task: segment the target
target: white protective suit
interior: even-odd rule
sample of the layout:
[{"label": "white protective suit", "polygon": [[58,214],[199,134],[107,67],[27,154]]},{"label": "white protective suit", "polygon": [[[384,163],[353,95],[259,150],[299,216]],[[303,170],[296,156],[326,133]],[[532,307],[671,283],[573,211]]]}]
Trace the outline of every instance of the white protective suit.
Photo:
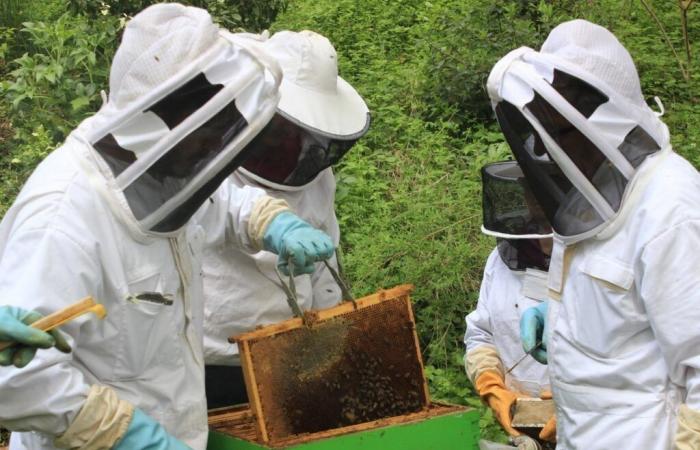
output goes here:
[{"label": "white protective suit", "polygon": [[[472,357],[484,351],[495,350],[505,372],[524,356],[519,334],[519,323],[521,314],[528,308],[536,306],[546,298],[546,273],[535,269],[524,271],[512,271],[503,262],[496,247],[489,255],[485,268],[476,309],[466,316],[467,329],[464,339],[467,351],[467,370],[473,383],[480,372],[479,364]],[[550,390],[547,367],[532,358],[526,358],[505,377],[506,387],[511,391],[538,398],[542,393]]]},{"label": "white protective suit", "polygon": [[[127,401],[157,420],[171,434],[196,450],[205,450],[208,436],[202,340],[203,303],[200,268],[201,249],[206,238],[212,244],[235,245],[253,252],[261,248],[262,233],[274,213],[288,209],[265,195],[261,189],[227,187],[216,192],[217,213],[200,223],[187,222],[187,212],[177,216],[185,225],[159,235],[143,228],[157,223],[152,218],[178,212],[178,202],[160,203],[142,220],[135,216],[138,198],[128,198],[128,183],[122,184],[98,153],[96,140],[108,129],[113,142],[107,150],[137,155],[127,170],[147,162],[153,149],[168,150],[164,145],[181,127],[171,130],[155,114],[143,112],[140,99],[168,99],[168,84],[177,76],[183,81],[203,70],[196,80],[219,79],[224,87],[206,106],[234,99],[247,124],[218,156],[236,155],[239,136],[250,138],[272,115],[276,102],[274,89],[270,90],[255,57],[230,46],[205,11],[173,4],[153,6],[131,20],[111,70],[109,102],[97,113],[85,121],[37,167],[0,225],[0,290],[3,302],[47,315],[89,294],[106,307],[107,315],[103,321],[84,317],[60,327],[74,348],[71,354],[42,349],[25,369],[3,368],[0,372],[0,423],[13,430],[11,449],[95,448],[103,435],[109,448],[123,432],[131,417]],[[238,63],[251,71],[209,71],[206,67],[189,64],[193,58],[206,64],[209,53],[221,51],[225,60],[217,60],[217,70]],[[162,139],[153,145],[153,134],[138,132],[155,121]],[[201,108],[191,115],[201,120],[218,109]],[[170,185],[184,193],[197,184]],[[111,388],[106,395],[96,395],[95,385]],[[129,121],[129,108],[136,109],[135,120]],[[147,192],[148,185],[142,183],[136,193]],[[242,76],[230,85],[227,77]]]},{"label": "white protective suit", "polygon": [[[336,186],[332,168],[368,129],[370,121],[368,108],[360,94],[338,74],[337,53],[328,39],[316,33],[307,30],[299,32],[279,31],[263,44],[266,50],[279,63],[284,75],[279,91],[281,96],[276,115],[267,128],[250,144],[258,149],[226,182],[236,187],[253,186],[263,188],[273,197],[286,201],[297,214],[314,226],[326,232],[337,246],[341,236],[334,208]],[[207,247],[204,258],[205,318],[205,352],[207,365],[240,365],[235,344],[227,343],[229,337],[255,328],[290,318],[292,314],[275,270],[277,262],[276,256],[264,251],[251,255],[233,248]],[[302,310],[319,309],[335,306],[342,299],[340,290],[324,263],[317,263],[314,274],[295,277],[299,305]],[[328,263],[337,271],[337,259],[331,258]],[[205,207],[200,213],[208,214]]]},{"label": "white protective suit", "polygon": [[[231,246],[208,247],[204,250],[203,263],[205,301],[204,342],[206,364],[219,365],[240,365],[237,346],[228,342],[229,337],[254,329],[257,325],[265,325],[291,318],[292,314],[276,273],[277,255],[264,251],[252,254]],[[328,168],[309,184],[292,190],[271,190],[270,194],[287,202],[295,213],[315,227],[324,231],[333,239],[335,246],[339,243],[340,232],[334,209],[335,181],[332,169]],[[341,299],[340,289],[323,263],[317,263],[315,272],[310,275],[296,276],[295,283],[299,306],[304,310],[328,308],[336,305]],[[240,188],[247,186],[266,187],[248,178],[238,170],[224,183]],[[213,203],[209,203],[200,213],[206,217],[208,208],[219,208]],[[333,259],[328,262],[337,269],[336,263]]]},{"label": "white protective suit", "polygon": [[[93,295],[107,310],[106,319],[99,321],[87,317],[68,323],[60,329],[70,337],[73,353],[64,354],[54,350],[39,351],[30,365],[23,369],[3,369],[0,373],[0,423],[13,429],[17,426],[39,432],[13,433],[11,449],[53,449],[53,437],[65,431],[85,401],[90,385],[98,383],[112,387],[122,399],[132,402],[164,426],[169,432],[195,449],[205,449],[207,435],[206,404],[204,396],[202,336],[202,292],[199,262],[205,229],[200,225],[190,225],[176,237],[164,238],[132,235],[90,183],[78,160],[89,149],[80,139],[79,130],[39,165],[0,225],[0,285],[5,303],[49,314],[87,295]],[[246,232],[254,200],[263,194],[261,190],[248,189],[243,191],[228,191],[228,198],[221,196],[221,208],[227,208],[228,224],[208,224],[225,228],[250,250],[255,249]],[[128,301],[129,294],[156,292],[172,295],[172,305]]]},{"label": "white protective suit", "polygon": [[[550,315],[550,334],[548,345],[550,373],[558,420],[558,448],[567,449],[641,448],[655,450],[672,449],[682,403],[688,406],[688,426],[700,432],[700,332],[700,200],[700,174],[687,162],[669,149],[646,160],[638,174],[640,183],[630,192],[629,212],[621,216],[606,236],[581,242],[566,251],[567,255],[558,265],[553,257],[550,270],[566,265],[566,280],[561,289],[561,304]],[[555,241],[554,254],[563,254],[563,244]],[[560,283],[554,278],[550,283],[555,285]],[[700,443],[697,434],[692,442]]]},{"label": "white protective suit", "polygon": [[[700,234],[700,175],[690,164],[671,150],[668,128],[645,103],[631,56],[609,31],[584,21],[571,21],[554,28],[539,53],[523,47],[500,60],[489,77],[488,87],[500,124],[530,184],[537,184],[538,202],[547,209],[555,234],[548,279],[550,294],[548,356],[553,394],[557,409],[557,449],[638,449],[655,450],[700,448]],[[551,173],[558,174],[558,187],[566,187],[566,192],[557,192]],[[548,157],[554,161],[538,173],[538,169]],[[544,146],[527,144],[534,138]],[[535,158],[531,155],[547,148]]]}]

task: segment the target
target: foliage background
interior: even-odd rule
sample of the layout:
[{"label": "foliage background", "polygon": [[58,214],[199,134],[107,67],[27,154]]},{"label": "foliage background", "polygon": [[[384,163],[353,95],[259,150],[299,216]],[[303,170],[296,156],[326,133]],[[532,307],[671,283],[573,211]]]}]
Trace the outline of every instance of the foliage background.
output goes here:
[{"label": "foliage background", "polygon": [[[485,163],[510,157],[491,112],[484,86],[490,68],[504,53],[523,44],[537,48],[554,25],[571,18],[587,18],[611,29],[630,51],[638,66],[645,95],[662,97],[675,149],[699,167],[700,114],[700,70],[695,43],[700,43],[699,8],[696,4],[688,13],[691,62],[684,52],[678,3],[666,0],[393,0],[197,0],[189,3],[208,8],[222,25],[235,29],[311,29],[328,36],[338,50],[341,75],[363,94],[372,112],[372,128],[338,167],[337,211],[343,233],[344,266],[357,296],[404,282],[415,283],[415,307],[431,390],[436,398],[482,408],[482,434],[495,440],[504,438],[490,413],[480,403],[462,370],[464,316],[475,306],[484,262],[494,242],[478,233],[481,221],[479,168]],[[153,0],[2,0],[0,8],[0,214],[7,209],[34,166],[54,148],[79,121],[100,107],[100,90],[107,89],[108,67],[125,20]]]}]

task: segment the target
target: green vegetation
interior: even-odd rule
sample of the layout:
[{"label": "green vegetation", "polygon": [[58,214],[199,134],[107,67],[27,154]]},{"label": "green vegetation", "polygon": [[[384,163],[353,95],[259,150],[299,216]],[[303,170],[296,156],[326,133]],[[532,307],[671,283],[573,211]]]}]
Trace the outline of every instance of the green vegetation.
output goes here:
[{"label": "green vegetation", "polygon": [[[189,3],[209,8],[225,27],[258,30],[273,22],[272,29],[312,29],[329,37],[338,50],[341,75],[357,88],[370,106],[373,121],[371,130],[338,167],[337,209],[342,228],[345,269],[357,295],[405,282],[415,283],[415,308],[431,387],[436,398],[483,408],[462,371],[464,315],[475,307],[484,261],[494,242],[480,234],[481,210],[479,167],[488,162],[510,157],[493,117],[485,91],[485,80],[492,65],[508,51],[522,45],[538,47],[554,25],[573,17],[587,18],[611,29],[631,52],[637,64],[648,101],[657,94],[664,102],[675,149],[700,167],[700,114],[700,69],[695,44],[700,42],[700,8],[695,5],[687,13],[689,52],[687,53],[678,3],[661,0],[393,0],[301,0],[287,1],[202,0]],[[6,0],[0,8],[0,214],[5,211],[35,165],[62,140],[70,129],[101,105],[99,91],[107,88],[108,67],[125,17],[153,1],[81,0],[60,1]],[[484,410],[482,432],[493,439],[502,436],[491,414]]]},{"label": "green vegetation", "polygon": [[[569,18],[582,17],[603,24],[615,32],[637,60],[645,94],[663,98],[676,149],[700,166],[698,104],[700,69],[695,58],[689,67],[683,51],[679,9],[675,2],[654,1],[652,6],[680,57],[678,61],[646,9],[636,1],[602,0],[499,0],[488,2],[469,0],[409,0],[386,2],[367,0],[296,1],[276,20],[273,29],[311,29],[328,36],[339,52],[340,73],[365,97],[374,118],[370,131],[339,165],[337,211],[341,223],[345,268],[358,295],[405,282],[415,283],[414,302],[430,385],[435,398],[482,407],[462,369],[464,317],[475,305],[485,259],[495,242],[480,234],[481,210],[479,168],[485,163],[510,157],[491,112],[484,85],[491,67],[505,53],[524,44],[537,49],[553,26]],[[482,416],[482,434],[493,439],[502,436],[489,411]],[[698,22],[698,10],[690,9],[688,22]],[[690,42],[699,42],[698,29],[691,31]],[[678,64],[691,74],[686,81]]]}]

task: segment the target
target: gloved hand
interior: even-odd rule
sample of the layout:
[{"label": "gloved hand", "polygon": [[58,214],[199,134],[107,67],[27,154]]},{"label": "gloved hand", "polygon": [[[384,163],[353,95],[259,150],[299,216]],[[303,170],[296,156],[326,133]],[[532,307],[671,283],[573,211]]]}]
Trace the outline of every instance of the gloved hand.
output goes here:
[{"label": "gloved hand", "polygon": [[497,419],[506,432],[512,436],[517,436],[521,434],[511,426],[512,418],[512,409],[517,397],[515,393],[507,389],[502,376],[497,371],[485,371],[476,380],[475,387],[481,398],[493,411]]},{"label": "gloved hand", "polygon": [[282,273],[289,275],[291,269],[287,265],[292,264],[291,270],[295,276],[304,273],[310,274],[314,272],[316,262],[328,259],[334,254],[335,247],[330,237],[325,233],[317,229],[290,212],[282,212],[275,217],[268,226],[264,234],[263,241],[264,249],[278,254],[278,261],[277,266]]},{"label": "gloved hand", "polygon": [[520,335],[524,351],[531,354],[537,361],[543,364],[547,364],[547,343],[548,327],[547,320],[548,302],[544,301],[537,306],[529,308],[522,315],[520,321]]},{"label": "gloved hand", "polygon": [[13,365],[19,368],[26,366],[33,358],[38,348],[49,348],[54,346],[62,352],[67,353],[71,352],[71,347],[58,330],[53,330],[48,333],[28,326],[43,317],[40,313],[33,311],[28,311],[18,307],[10,306],[0,306],[0,341],[13,341],[19,343],[0,352],[0,366],[6,366]]},{"label": "gloved hand", "polygon": [[556,427],[557,423],[556,419],[556,415],[552,415],[552,416],[545,425],[540,432],[538,437],[543,441],[554,443],[556,442]]},{"label": "gloved hand", "polygon": [[171,435],[157,422],[139,409],[134,409],[133,416],[128,426],[126,431],[119,441],[115,444],[112,450],[191,450],[191,448]]},{"label": "gloved hand", "polygon": [[534,439],[526,435],[518,435],[520,436],[512,437],[511,440],[512,444],[517,447],[518,450],[541,450],[542,448],[538,442]]}]

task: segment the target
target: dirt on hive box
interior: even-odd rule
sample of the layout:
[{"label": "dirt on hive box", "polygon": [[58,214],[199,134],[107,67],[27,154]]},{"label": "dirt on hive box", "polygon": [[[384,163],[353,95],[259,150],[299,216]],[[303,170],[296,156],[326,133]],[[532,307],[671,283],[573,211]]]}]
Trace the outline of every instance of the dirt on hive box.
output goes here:
[{"label": "dirt on hive box", "polygon": [[405,289],[394,292],[402,294],[358,302],[360,308],[356,310],[346,305],[309,319],[311,324],[246,340],[240,351],[249,353],[250,367],[243,369],[253,375],[247,377],[249,395],[253,404],[258,399],[261,421],[264,428],[263,439],[275,440],[290,436],[333,429],[419,411],[428,407],[428,397],[408,293]]}]

